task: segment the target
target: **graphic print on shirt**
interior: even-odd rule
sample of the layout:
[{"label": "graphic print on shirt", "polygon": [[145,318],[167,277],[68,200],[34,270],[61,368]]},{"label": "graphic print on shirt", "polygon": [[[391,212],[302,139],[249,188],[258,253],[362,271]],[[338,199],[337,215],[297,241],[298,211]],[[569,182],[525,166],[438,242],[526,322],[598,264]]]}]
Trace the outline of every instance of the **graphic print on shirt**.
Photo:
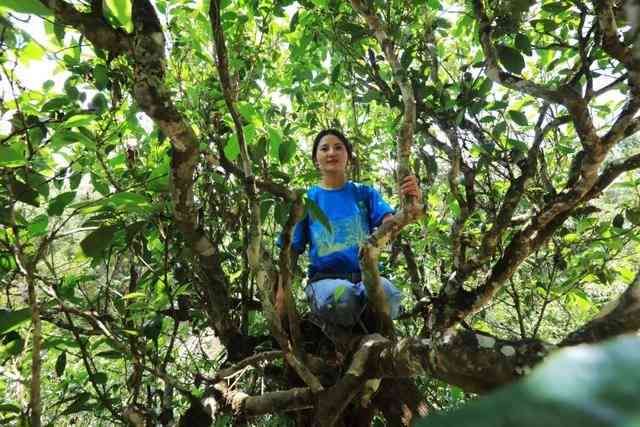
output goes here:
[{"label": "graphic print on shirt", "polygon": [[366,216],[366,209],[363,205],[363,202],[358,202],[360,211],[351,216],[343,218],[331,220],[331,232],[319,222],[312,224],[311,228],[317,251],[318,256],[322,257],[332,253],[344,250],[354,246],[358,246],[361,241],[367,238],[368,234],[368,222]]}]

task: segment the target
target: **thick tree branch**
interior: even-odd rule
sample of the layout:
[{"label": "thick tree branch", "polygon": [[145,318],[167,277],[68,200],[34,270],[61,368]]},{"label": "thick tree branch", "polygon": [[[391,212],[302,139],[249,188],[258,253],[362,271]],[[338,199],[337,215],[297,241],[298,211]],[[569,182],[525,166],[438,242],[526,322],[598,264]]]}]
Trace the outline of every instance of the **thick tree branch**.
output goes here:
[{"label": "thick tree branch", "polygon": [[225,368],[217,372],[213,381],[217,382],[224,379],[249,366],[257,367],[262,363],[271,361],[283,357],[283,352],[276,350],[256,354],[240,361],[231,367]]},{"label": "thick tree branch", "polygon": [[543,128],[542,125],[546,111],[546,106],[541,113],[536,126],[536,134],[533,143],[528,152],[527,158],[521,166],[522,173],[510,186],[491,229],[484,236],[479,253],[460,269],[450,276],[439,296],[439,302],[431,313],[431,326],[439,330],[446,330],[470,314],[474,313],[491,300],[495,294],[518,268],[520,263],[528,256],[531,250],[531,244],[525,235],[517,231],[501,257],[493,267],[484,284],[472,292],[463,289],[462,285],[468,276],[480,267],[494,254],[503,232],[511,223],[511,219],[524,192],[527,182],[535,173],[541,144],[547,132],[556,127],[566,122],[567,118],[563,116],[552,121]]},{"label": "thick tree branch", "polygon": [[[567,209],[557,215],[543,227],[538,229],[532,239],[525,237],[525,232],[517,232],[505,250],[502,257],[494,266],[489,276],[483,285],[471,293],[461,292],[455,301],[456,306],[463,309],[459,312],[454,312],[458,320],[471,313],[476,311],[490,300],[495,293],[502,285],[517,269],[520,263],[533,251],[540,247],[564,222],[572,214],[572,209]],[[623,172],[640,167],[640,153],[620,162],[615,162],[609,165],[598,178],[590,192],[580,199],[578,203],[584,203],[597,196]]]},{"label": "thick tree branch", "polygon": [[[229,71],[228,58],[225,37],[221,23],[220,6],[220,0],[211,0],[210,4],[209,15],[215,46],[216,67],[217,67],[224,99],[227,107],[233,119],[235,131],[238,141],[242,162],[242,166],[245,178],[249,181],[246,190],[255,192],[255,187],[252,182],[253,174],[245,140],[244,135],[241,117],[235,106],[236,99],[236,95],[233,90]],[[254,194],[248,193],[250,199]]]},{"label": "thick tree branch", "polygon": [[[391,67],[395,83],[400,87],[404,107],[402,124],[397,145],[398,173],[398,186],[401,184],[405,177],[411,174],[410,163],[411,148],[415,129],[416,108],[413,88],[405,70],[400,63],[396,53],[394,43],[388,33],[386,26],[369,6],[360,0],[352,0],[351,3],[353,7],[364,19],[373,32],[381,47],[387,61]],[[413,203],[413,200],[406,200],[401,203],[401,207],[408,203]]]},{"label": "thick tree branch", "polygon": [[526,161],[520,176],[511,182],[500,208],[490,228],[483,237],[480,249],[479,254],[470,261],[462,272],[462,280],[473,271],[479,267],[493,255],[498,244],[501,240],[505,229],[510,226],[511,219],[520,201],[528,182],[536,172],[538,159],[540,155],[540,146],[548,132],[569,121],[569,119],[566,115],[555,119],[542,128],[542,124],[549,106],[549,105],[545,104],[542,108],[535,129],[535,134],[534,141],[528,152]]},{"label": "thick tree branch", "polygon": [[388,345],[390,341],[377,334],[373,334],[365,337],[360,344],[359,348],[353,356],[349,369],[337,383],[323,392],[318,398],[318,403],[316,407],[315,419],[316,419],[315,425],[325,427],[333,426],[347,406],[362,388],[370,377],[368,368],[371,361]]},{"label": "thick tree branch", "polygon": [[610,0],[597,0],[593,1],[599,24],[603,37],[603,49],[611,56],[628,67],[633,67],[633,57],[631,51],[628,47],[624,46],[618,37],[618,30],[613,10],[613,6],[614,2]]},{"label": "thick tree branch", "polygon": [[640,168],[640,152],[623,160],[614,161],[607,165],[599,176],[596,182],[585,196],[583,202],[593,199],[602,193],[602,191],[612,183],[623,173]]},{"label": "thick tree branch", "polygon": [[198,215],[193,192],[194,181],[193,176],[199,157],[198,139],[194,131],[178,111],[164,82],[165,61],[165,41],[161,25],[152,4],[147,0],[137,0],[132,3],[132,15],[134,26],[134,39],[132,51],[134,70],[134,80],[133,95],[137,102],[171,140],[173,148],[172,156],[171,187],[174,219],[184,238],[199,259],[199,266],[205,274],[206,282],[200,284],[206,297],[209,318],[223,343],[227,344],[232,358],[241,353],[242,341],[239,337],[239,332],[230,315],[230,308],[226,280],[214,247],[198,223]]},{"label": "thick tree branch", "polygon": [[480,42],[485,56],[487,69],[487,75],[491,80],[508,88],[516,90],[544,100],[549,103],[563,103],[567,95],[561,90],[554,90],[527,80],[506,72],[502,71],[498,62],[498,55],[492,39],[494,29],[486,13],[484,5],[484,0],[473,0],[473,5],[475,13],[476,19],[478,21]]},{"label": "thick tree branch", "polygon": [[[554,90],[534,83],[505,72],[501,71],[498,61],[497,51],[492,41],[493,28],[484,8],[484,0],[473,0],[474,11],[479,25],[479,37],[486,60],[487,66],[487,75],[494,81],[504,86],[535,97],[540,98],[550,103],[561,104],[565,106],[571,114],[576,131],[580,137],[582,144],[586,147],[594,147],[601,142],[596,133],[587,103],[573,88],[567,85]],[[594,163],[600,158],[600,152],[593,153]],[[585,186],[589,184],[589,180],[585,179]]]},{"label": "thick tree branch", "polygon": [[276,304],[281,319],[287,318],[293,348],[300,348],[299,345],[301,337],[299,316],[296,307],[291,287],[293,276],[293,261],[296,257],[291,245],[294,226],[302,219],[304,212],[301,197],[293,202],[290,213],[281,235],[282,239],[282,246],[279,258],[279,279],[277,284],[276,297]]},{"label": "thick tree branch", "polygon": [[24,275],[27,286],[28,300],[31,313],[31,377],[29,385],[29,394],[30,422],[33,427],[42,427],[42,384],[41,380],[42,366],[42,354],[41,356],[43,338],[42,333],[41,305],[37,293],[37,288],[34,273],[41,254],[40,252],[34,256],[25,252],[24,244],[21,240],[16,218],[15,204],[11,204],[9,210],[10,224],[14,237],[14,245],[12,249],[15,254],[15,260],[18,270]]},{"label": "thick tree branch", "polygon": [[412,248],[410,244],[403,241],[400,244],[400,249],[401,249],[405,259],[408,273],[411,281],[412,287],[412,291],[417,297],[422,298],[422,289],[420,288],[422,281],[420,276],[420,272]]},{"label": "thick tree branch", "polygon": [[448,175],[449,188],[460,209],[460,213],[451,228],[451,240],[453,261],[454,269],[457,271],[465,264],[466,260],[465,252],[462,245],[462,235],[465,222],[471,213],[469,208],[458,187],[461,174],[462,153],[456,130],[452,127],[448,126],[441,126],[446,133],[450,142],[451,149],[450,164],[450,169]]},{"label": "thick tree branch", "polygon": [[626,333],[637,333],[640,329],[640,273],[639,273],[619,299],[609,302],[601,311],[597,317],[569,335],[562,341],[561,346],[568,346],[583,343],[591,343],[600,341]]},{"label": "thick tree branch", "polygon": [[209,316],[222,341],[228,344],[233,358],[239,343],[238,332],[230,316],[225,277],[213,246],[205,236],[197,222],[197,215],[193,195],[193,175],[199,154],[197,136],[176,109],[163,81],[165,64],[164,51],[164,36],[153,7],[149,1],[137,0],[133,2],[132,13],[134,24],[134,36],[110,27],[102,16],[81,13],[63,0],[40,0],[43,4],[49,7],[60,21],[77,29],[93,43],[95,47],[109,51],[112,55],[129,54],[133,58],[134,72],[134,82],[133,95],[137,102],[171,140],[174,149],[172,162],[171,187],[175,221],[183,236],[200,259],[200,266],[205,273],[207,280],[201,287],[207,296],[207,308]]},{"label": "thick tree branch", "polygon": [[219,382],[214,387],[219,400],[232,409],[235,415],[254,416],[290,411],[294,411],[308,409],[314,407],[314,395],[310,388],[294,388],[284,391],[278,391],[265,393],[259,396],[250,396],[240,390],[230,389],[225,382]]},{"label": "thick tree branch", "polygon": [[40,0],[41,3],[52,10],[58,20],[64,24],[74,27],[90,40],[93,45],[97,48],[111,52],[115,56],[128,53],[131,51],[133,40],[132,36],[120,29],[115,29],[111,27],[102,14],[93,13],[81,13],[69,3],[63,0]]},{"label": "thick tree branch", "polygon": [[[220,12],[221,5],[220,0],[211,0],[209,14],[215,46],[216,63],[226,105],[233,119],[240,150],[244,176],[247,184],[245,188],[250,203],[250,238],[247,257],[250,268],[256,279],[257,286],[261,293],[264,311],[272,331],[284,353],[284,358],[306,384],[316,393],[323,389],[321,383],[303,362],[304,358],[301,354],[301,349],[296,346],[299,335],[299,322],[290,287],[291,277],[291,250],[290,246],[291,230],[302,215],[302,206],[299,200],[294,200],[294,207],[288,222],[289,229],[287,233],[288,244],[281,259],[280,281],[274,279],[275,274],[269,274],[268,270],[273,271],[272,262],[262,255],[262,239],[260,205],[251,163],[246,144],[240,116],[235,106],[235,95],[232,90],[228,64],[227,52]],[[275,282],[283,294],[282,302],[288,319],[292,340],[287,339],[277,308],[271,302],[273,292],[269,284]]]},{"label": "thick tree branch", "polygon": [[[396,53],[393,41],[388,34],[386,26],[380,19],[375,11],[361,0],[351,0],[352,6],[364,19],[373,32],[381,47],[387,61],[391,67],[395,83],[400,87],[404,106],[402,123],[397,144],[398,177],[398,189],[406,176],[411,175],[410,161],[411,149],[415,128],[416,109],[413,88],[404,69],[401,65]],[[382,246],[388,242],[392,235],[396,235],[405,225],[418,219],[422,213],[421,201],[401,197],[401,211],[395,217],[393,221],[388,221],[384,224],[361,246],[360,255],[360,262],[364,281],[372,310],[382,328],[382,333],[388,336],[393,336],[393,325],[389,315],[389,309],[383,289],[379,279],[378,259]]]},{"label": "thick tree branch", "polygon": [[194,206],[193,191],[193,173],[199,156],[197,136],[176,109],[163,82],[165,64],[164,53],[164,36],[153,7],[147,0],[137,0],[133,2],[132,9],[134,24],[134,35],[128,35],[124,31],[113,29],[101,15],[80,13],[68,3],[58,0],[40,0],[52,10],[58,20],[77,29],[92,42],[95,47],[109,51],[111,55],[129,54],[133,58],[134,72],[133,96],[143,109],[170,138],[174,149],[171,175],[174,218],[185,239],[199,258],[201,267],[207,277],[207,283],[202,286],[208,300],[207,307],[211,321],[223,342],[231,344],[231,354],[235,353],[233,343],[239,344],[237,329],[229,316],[228,297],[224,277],[213,246],[204,236],[197,222],[197,211]]}]

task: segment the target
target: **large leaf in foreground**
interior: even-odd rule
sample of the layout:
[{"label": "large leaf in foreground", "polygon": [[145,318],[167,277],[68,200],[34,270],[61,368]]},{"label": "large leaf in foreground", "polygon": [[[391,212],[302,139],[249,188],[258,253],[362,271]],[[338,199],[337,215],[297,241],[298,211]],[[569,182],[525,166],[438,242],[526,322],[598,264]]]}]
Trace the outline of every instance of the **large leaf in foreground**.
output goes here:
[{"label": "large leaf in foreground", "polygon": [[420,421],[417,425],[427,427],[494,427],[507,426],[530,427],[610,427],[617,426],[631,427],[640,425],[640,337],[627,336],[599,345],[584,345],[563,350],[552,356],[525,379],[492,395],[474,402],[458,411],[449,414],[430,416]]}]

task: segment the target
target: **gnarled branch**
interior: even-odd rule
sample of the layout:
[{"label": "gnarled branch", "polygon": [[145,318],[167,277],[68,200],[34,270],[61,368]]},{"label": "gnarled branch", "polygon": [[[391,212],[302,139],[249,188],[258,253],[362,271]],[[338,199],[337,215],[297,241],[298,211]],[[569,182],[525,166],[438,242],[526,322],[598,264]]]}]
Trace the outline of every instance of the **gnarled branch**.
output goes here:
[{"label": "gnarled branch", "polygon": [[632,333],[640,330],[640,273],[635,276],[633,281],[619,299],[611,301],[603,308],[597,317],[569,335],[564,339],[560,345],[565,346],[573,345],[581,343],[592,343],[626,333]]}]

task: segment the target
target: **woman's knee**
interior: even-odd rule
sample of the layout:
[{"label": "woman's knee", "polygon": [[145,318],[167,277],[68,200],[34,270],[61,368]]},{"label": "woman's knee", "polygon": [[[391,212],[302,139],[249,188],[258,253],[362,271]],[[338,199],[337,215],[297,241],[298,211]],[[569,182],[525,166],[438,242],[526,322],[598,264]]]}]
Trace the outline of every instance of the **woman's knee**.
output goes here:
[{"label": "woman's knee", "polygon": [[311,304],[312,310],[326,321],[346,326],[350,326],[355,324],[362,310],[363,305],[362,296],[358,290],[352,283],[345,280],[335,279],[325,279],[313,283],[307,286],[306,292]]},{"label": "woman's knee", "polygon": [[386,297],[389,305],[390,311],[390,316],[393,320],[398,316],[400,309],[402,297],[402,292],[387,279],[381,276],[381,280]]}]

